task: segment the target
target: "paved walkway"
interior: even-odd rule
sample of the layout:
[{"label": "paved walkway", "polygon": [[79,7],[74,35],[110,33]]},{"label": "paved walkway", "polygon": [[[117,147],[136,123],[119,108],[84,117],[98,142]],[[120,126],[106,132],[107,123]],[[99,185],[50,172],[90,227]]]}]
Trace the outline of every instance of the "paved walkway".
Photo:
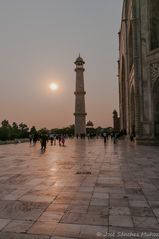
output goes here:
[{"label": "paved walkway", "polygon": [[0,146],[0,239],[48,239],[81,238],[85,239],[104,238],[159,238],[159,147],[136,146],[129,142],[120,141],[115,145],[109,141],[105,147],[102,140],[77,140],[66,140],[66,147],[52,146],[48,145],[46,153],[40,153],[40,145],[31,146],[27,143],[21,144]]}]

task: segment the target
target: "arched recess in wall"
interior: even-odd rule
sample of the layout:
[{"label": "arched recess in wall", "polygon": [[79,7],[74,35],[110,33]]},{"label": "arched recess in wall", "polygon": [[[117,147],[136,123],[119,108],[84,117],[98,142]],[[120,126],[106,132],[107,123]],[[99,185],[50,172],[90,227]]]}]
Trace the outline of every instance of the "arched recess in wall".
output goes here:
[{"label": "arched recess in wall", "polygon": [[148,8],[149,12],[149,20],[150,36],[150,50],[153,50],[159,48],[159,0],[149,0]]},{"label": "arched recess in wall", "polygon": [[158,78],[155,83],[153,89],[153,106],[154,122],[154,128],[155,136],[158,137],[159,137],[159,78]]},{"label": "arched recess in wall", "polygon": [[131,87],[130,100],[130,130],[131,134],[133,132],[135,132],[135,95],[134,86]]},{"label": "arched recess in wall", "polygon": [[127,126],[126,128],[126,85],[125,70],[125,63],[124,56],[122,56],[122,65],[121,80],[121,90],[122,98],[121,96],[122,104],[122,124],[123,130],[126,130]]},{"label": "arched recess in wall", "polygon": [[133,38],[132,27],[132,23],[130,23],[129,36],[128,40],[129,38],[128,42],[129,48],[128,47],[129,51],[129,73],[131,71],[133,64]]}]

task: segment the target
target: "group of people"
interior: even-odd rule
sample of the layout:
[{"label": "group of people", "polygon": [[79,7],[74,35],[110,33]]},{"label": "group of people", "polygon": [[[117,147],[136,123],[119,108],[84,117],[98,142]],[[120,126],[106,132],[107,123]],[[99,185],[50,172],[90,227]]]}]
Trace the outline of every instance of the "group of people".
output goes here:
[{"label": "group of people", "polygon": [[58,141],[60,147],[61,146],[65,146],[65,136],[63,135],[57,135],[59,136],[53,135],[51,133],[50,138],[51,145],[56,145],[56,141]]},{"label": "group of people", "polygon": [[[110,135],[111,139],[112,141],[113,139],[114,144],[116,143],[119,138],[125,138],[125,137],[127,134],[126,130],[122,130],[119,132],[112,131],[111,133],[104,132],[102,136],[103,136],[104,140],[104,143],[106,143],[109,138]],[[135,142],[135,139],[136,135],[135,130],[132,130],[131,134],[130,135],[130,140],[131,142]]]},{"label": "group of people", "polygon": [[[38,135],[37,133],[33,134],[34,135],[30,134],[29,136],[30,142],[31,145],[33,141],[34,146],[38,140],[40,141],[41,145],[41,150],[44,151],[46,150],[47,143],[50,139],[50,142],[51,146],[55,146],[58,141],[59,146],[65,146],[65,135],[61,135],[49,134],[45,132],[42,132],[42,133]],[[95,137],[97,138],[102,136],[104,140],[104,143],[105,145],[110,136],[114,144],[118,143],[117,142],[118,137],[119,138],[127,135],[126,131],[122,130],[124,131],[117,132],[113,131],[109,133],[110,132],[103,132],[103,134],[99,135],[90,134],[86,135],[76,135],[77,140],[80,136],[81,139],[86,137],[87,135],[88,139],[90,139]],[[130,140],[133,141],[134,141],[135,135],[135,131],[132,131],[131,135],[130,136]]]},{"label": "group of people", "polygon": [[41,146],[41,150],[44,151],[46,150],[46,147],[49,140],[50,140],[51,147],[52,145],[56,145],[56,141],[58,141],[59,146],[65,146],[65,136],[63,135],[52,135],[54,134],[49,135],[46,133],[42,133],[39,135],[29,135],[30,144],[32,144],[32,141],[34,145],[36,144],[39,139]]},{"label": "group of people", "polygon": [[115,145],[116,141],[117,143],[117,138],[119,137],[118,133],[113,131],[114,132],[110,133],[104,132],[102,135],[104,140],[104,144],[106,144],[106,143],[110,136],[111,138],[111,139]]}]

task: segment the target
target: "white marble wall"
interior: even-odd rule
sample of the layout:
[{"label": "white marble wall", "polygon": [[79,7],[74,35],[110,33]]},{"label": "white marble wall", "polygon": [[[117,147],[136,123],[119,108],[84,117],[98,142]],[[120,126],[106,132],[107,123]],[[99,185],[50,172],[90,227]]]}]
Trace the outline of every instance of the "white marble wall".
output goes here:
[{"label": "white marble wall", "polygon": [[[154,98],[154,85],[156,85],[159,80],[159,48],[152,51],[150,49],[150,39],[149,16],[149,0],[124,0],[123,3],[123,8],[119,43],[120,47],[119,48],[119,92],[120,96],[119,98],[121,125],[121,127],[124,127],[123,118],[124,117],[123,112],[126,111],[126,126],[127,132],[131,133],[131,108],[132,108],[130,99],[131,93],[132,88],[134,88],[135,94],[135,129],[138,142],[148,142],[152,143],[157,141],[156,129],[155,122],[158,116],[154,111],[157,110],[153,103],[159,101],[158,99]],[[122,90],[123,74],[123,65],[125,68],[125,74],[124,76],[126,92],[125,97],[125,102],[123,103],[123,94]],[[133,53],[133,65],[130,70],[130,54],[131,48],[130,43],[132,39]],[[132,28],[132,36],[130,33]]]}]

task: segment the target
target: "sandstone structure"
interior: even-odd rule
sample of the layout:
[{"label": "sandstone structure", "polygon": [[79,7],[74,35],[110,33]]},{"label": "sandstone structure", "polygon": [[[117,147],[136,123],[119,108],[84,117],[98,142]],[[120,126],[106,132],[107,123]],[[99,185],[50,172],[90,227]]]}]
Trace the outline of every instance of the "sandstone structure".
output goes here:
[{"label": "sandstone structure", "polygon": [[113,113],[113,127],[114,131],[119,132],[120,130],[120,117],[118,117],[118,114],[116,110],[114,110]]},{"label": "sandstone structure", "polygon": [[150,144],[159,143],[159,0],[123,0],[123,6],[121,24],[121,28],[119,34],[119,56],[118,67],[119,89],[120,126],[121,130],[125,130],[130,134],[135,131],[136,137],[136,141],[139,143]]},{"label": "sandstone structure", "polygon": [[80,56],[75,60],[76,69],[75,67],[76,77],[76,89],[74,95],[75,93],[75,114],[74,112],[75,118],[75,136],[85,136],[86,134],[86,115],[87,115],[85,111],[85,95],[86,93],[84,89],[84,70],[85,72],[84,66],[85,62],[83,60]]}]

